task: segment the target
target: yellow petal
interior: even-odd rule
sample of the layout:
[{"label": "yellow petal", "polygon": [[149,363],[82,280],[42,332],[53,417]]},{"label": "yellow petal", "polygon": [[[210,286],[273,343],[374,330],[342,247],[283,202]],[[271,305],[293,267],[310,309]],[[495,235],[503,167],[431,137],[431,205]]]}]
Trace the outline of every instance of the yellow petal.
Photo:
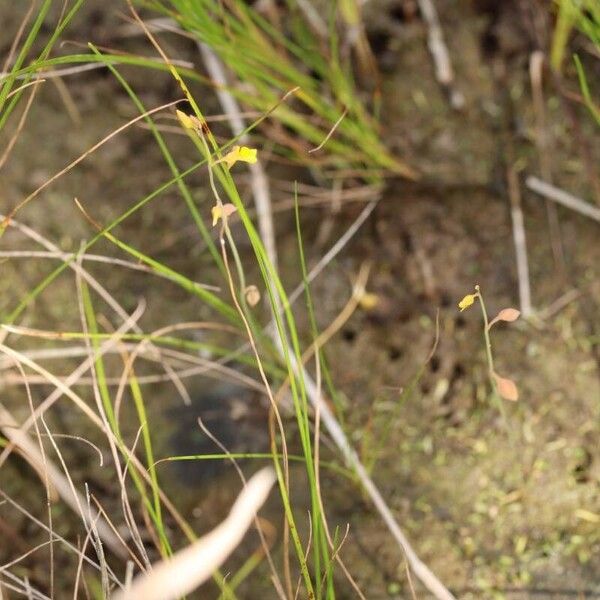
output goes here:
[{"label": "yellow petal", "polygon": [[246,147],[241,147],[239,153],[239,160],[252,164],[257,163],[257,149],[250,148]]},{"label": "yellow petal", "polygon": [[257,151],[258,150],[246,147],[234,146],[232,150],[228,154],[223,157],[223,161],[227,164],[228,168],[231,168],[237,161],[247,162],[252,164],[257,162]]},{"label": "yellow petal", "polygon": [[477,297],[476,294],[468,294],[459,302],[458,306],[461,312],[472,305]]}]

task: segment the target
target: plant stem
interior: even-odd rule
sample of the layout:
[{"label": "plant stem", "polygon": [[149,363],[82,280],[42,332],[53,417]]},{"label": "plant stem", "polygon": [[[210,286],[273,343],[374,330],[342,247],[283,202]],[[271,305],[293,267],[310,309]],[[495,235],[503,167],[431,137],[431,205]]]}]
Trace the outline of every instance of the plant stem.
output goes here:
[{"label": "plant stem", "polygon": [[494,401],[497,405],[503,421],[504,426],[508,429],[508,425],[503,401],[498,392],[495,377],[495,373],[489,328],[489,321],[483,297],[478,284],[475,287],[477,297],[479,300],[482,312],[484,323],[484,335],[486,352],[488,364],[489,377],[492,385]]}]

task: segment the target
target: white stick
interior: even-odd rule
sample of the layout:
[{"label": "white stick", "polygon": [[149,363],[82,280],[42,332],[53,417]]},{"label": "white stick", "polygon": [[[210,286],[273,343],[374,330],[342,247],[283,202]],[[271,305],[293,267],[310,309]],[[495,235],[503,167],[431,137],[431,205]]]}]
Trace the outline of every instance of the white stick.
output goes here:
[{"label": "white stick", "polygon": [[456,109],[460,109],[464,106],[465,100],[463,94],[454,88],[454,75],[447,47],[445,43],[443,34],[436,9],[432,0],[418,0],[419,9],[424,19],[427,26],[428,36],[428,46],[434,63],[436,80],[449,92],[451,106]]},{"label": "white stick", "polygon": [[526,186],[533,191],[544,197],[592,219],[600,223],[600,210],[589,203],[559,188],[545,182],[533,176],[526,178]]},{"label": "white stick", "polygon": [[521,195],[519,187],[519,180],[514,168],[508,168],[508,185],[511,208],[512,228],[516,257],[518,281],[520,305],[521,312],[524,318],[528,318],[532,315],[531,293],[524,222],[523,214],[521,206]]}]

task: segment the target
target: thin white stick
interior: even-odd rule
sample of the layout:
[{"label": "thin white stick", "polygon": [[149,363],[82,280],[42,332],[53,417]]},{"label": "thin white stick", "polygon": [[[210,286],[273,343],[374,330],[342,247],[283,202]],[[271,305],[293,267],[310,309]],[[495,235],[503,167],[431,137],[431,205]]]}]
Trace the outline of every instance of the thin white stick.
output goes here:
[{"label": "thin white stick", "polygon": [[526,241],[523,213],[521,206],[521,195],[518,177],[513,167],[509,167],[507,171],[508,186],[511,209],[512,227],[516,258],[520,305],[521,313],[524,318],[529,318],[532,313],[530,280],[528,264]]},{"label": "thin white stick", "polygon": [[[102,255],[84,254],[81,257],[82,262],[89,261],[120,266],[145,273],[149,273],[169,280],[173,280],[171,276],[162,273],[146,265],[132,262],[122,259]],[[5,258],[9,259],[30,258],[39,258],[58,259],[64,262],[68,262],[72,261],[76,258],[77,254],[55,251],[13,250],[15,251],[0,251],[0,259]],[[221,291],[219,287],[198,282],[193,282],[197,287],[217,292]]]},{"label": "thin white stick", "polygon": [[433,0],[417,0],[419,8],[427,26],[428,40],[428,46],[434,63],[436,80],[448,91],[450,98],[450,103],[453,108],[460,109],[464,106],[465,100],[463,94],[454,87],[454,75],[447,47],[444,38],[438,15]]},{"label": "thin white stick", "polygon": [[[345,246],[371,214],[377,205],[379,200],[378,198],[368,203],[353,223],[322,258],[318,262],[311,270],[306,277],[306,283],[310,284]],[[297,299],[305,290],[305,283],[301,282],[296,288],[288,297],[290,305],[294,303]],[[275,325],[273,320],[271,325]]]},{"label": "thin white stick", "polygon": [[526,186],[533,191],[546,198],[564,206],[593,220],[600,222],[600,210],[589,203],[555,186],[545,182],[534,176],[529,176],[526,180]]}]

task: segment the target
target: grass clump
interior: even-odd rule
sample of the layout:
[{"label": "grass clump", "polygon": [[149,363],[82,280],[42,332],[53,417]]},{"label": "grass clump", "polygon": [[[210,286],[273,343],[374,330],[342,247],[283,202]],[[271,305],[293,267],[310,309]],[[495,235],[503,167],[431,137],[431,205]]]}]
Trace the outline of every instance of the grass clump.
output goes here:
[{"label": "grass clump", "polygon": [[[289,2],[285,12],[273,6],[273,12],[263,15],[240,0],[227,1],[207,0],[192,3],[181,0],[150,0],[146,5],[170,17],[199,43],[206,44],[222,61],[234,76],[229,91],[248,108],[265,113],[291,90],[295,90],[295,101],[281,106],[273,119],[265,123],[265,137],[277,143],[277,151],[287,158],[312,166],[333,178],[339,169],[368,180],[377,180],[388,171],[409,178],[415,177],[415,172],[405,163],[392,156],[382,143],[378,134],[379,126],[373,115],[368,112],[356,84],[350,60],[348,35],[359,27],[358,13],[345,7],[352,2],[328,3],[325,17],[316,16],[312,21],[306,20],[299,3]],[[353,19],[353,27],[348,26],[348,19]]]}]

